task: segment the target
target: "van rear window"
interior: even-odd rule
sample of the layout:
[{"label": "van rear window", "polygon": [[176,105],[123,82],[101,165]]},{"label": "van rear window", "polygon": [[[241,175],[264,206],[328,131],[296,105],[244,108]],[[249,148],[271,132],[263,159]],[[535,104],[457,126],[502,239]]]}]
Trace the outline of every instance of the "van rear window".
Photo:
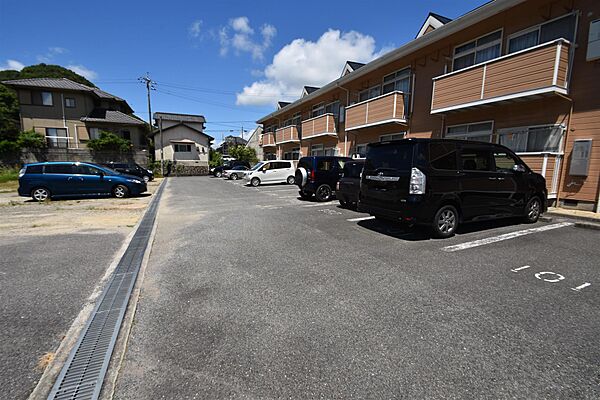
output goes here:
[{"label": "van rear window", "polygon": [[393,144],[378,146],[368,146],[365,164],[365,170],[389,169],[398,170],[408,170],[412,167],[413,149],[413,145],[410,143]]}]

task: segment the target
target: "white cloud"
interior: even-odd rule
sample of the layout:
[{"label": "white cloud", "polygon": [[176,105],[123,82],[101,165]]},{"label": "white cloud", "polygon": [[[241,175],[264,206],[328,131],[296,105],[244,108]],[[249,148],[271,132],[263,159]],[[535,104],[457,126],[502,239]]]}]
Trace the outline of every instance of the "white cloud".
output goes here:
[{"label": "white cloud", "polygon": [[53,61],[55,57],[55,56],[64,54],[68,52],[68,49],[60,47],[49,47],[47,52],[46,53],[42,55],[38,55],[37,58],[38,62],[45,63],[49,63]]},{"label": "white cloud", "polygon": [[0,70],[15,70],[19,71],[25,67],[26,66],[22,63],[16,60],[11,59],[7,59],[4,65],[0,65]]},{"label": "white cloud", "polygon": [[387,48],[376,51],[376,45],[373,37],[354,31],[342,33],[338,30],[331,29],[326,32],[315,42],[303,39],[296,39],[282,48],[273,58],[272,63],[267,66],[264,71],[264,78],[244,87],[241,93],[237,94],[236,105],[263,105],[274,104],[279,100],[292,101],[300,96],[302,89],[304,85],[320,87],[338,78],[347,60],[366,63],[378,57],[391,49]]},{"label": "white cloud", "polygon": [[198,38],[201,36],[201,32],[202,20],[195,20],[190,26],[188,29],[189,35],[193,38]]},{"label": "white cloud", "polygon": [[251,54],[253,59],[258,60],[263,59],[265,51],[271,46],[273,38],[276,36],[277,30],[273,25],[267,24],[262,25],[259,30],[259,37],[255,34],[255,30],[252,27],[248,18],[244,16],[230,19],[228,26],[221,27],[218,32],[218,38],[220,45],[220,53],[223,57],[228,54],[230,48],[233,48],[237,55],[244,52]]},{"label": "white cloud", "polygon": [[76,73],[91,81],[91,80],[95,80],[98,76],[97,72],[94,71],[89,69],[82,65],[67,65],[66,68],[71,70]]}]

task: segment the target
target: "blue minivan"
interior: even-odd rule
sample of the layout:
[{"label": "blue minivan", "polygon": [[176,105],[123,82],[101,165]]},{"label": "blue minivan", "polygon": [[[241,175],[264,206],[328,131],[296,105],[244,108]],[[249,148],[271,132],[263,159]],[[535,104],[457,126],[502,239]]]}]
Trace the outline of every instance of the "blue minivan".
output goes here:
[{"label": "blue minivan", "polygon": [[122,198],[132,195],[139,195],[147,190],[146,183],[139,177],[123,174],[106,167],[91,163],[81,162],[45,162],[39,163],[26,164],[19,172],[19,185],[18,192],[20,196],[31,197],[37,201],[44,201],[55,196],[91,195],[108,194],[118,198]]}]

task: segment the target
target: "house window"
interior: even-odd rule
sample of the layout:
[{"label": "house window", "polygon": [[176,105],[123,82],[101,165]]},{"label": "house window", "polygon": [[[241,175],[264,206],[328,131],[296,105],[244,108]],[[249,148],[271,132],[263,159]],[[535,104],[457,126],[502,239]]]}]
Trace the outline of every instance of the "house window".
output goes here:
[{"label": "house window", "polygon": [[65,98],[65,107],[68,108],[74,108],[76,107],[76,103],[74,98],[67,98],[69,97]]},{"label": "house window", "polygon": [[124,131],[121,131],[121,133],[124,139],[127,140],[131,141],[131,136],[130,131],[126,130],[122,130]]},{"label": "house window", "polygon": [[499,57],[501,52],[500,45],[501,47],[502,30],[497,31],[456,47],[454,48],[453,67],[454,71],[458,70],[477,64]]},{"label": "house window", "polygon": [[100,129],[98,128],[90,128],[88,129],[89,133],[89,137],[91,140],[95,139],[99,139],[100,135]]},{"label": "house window", "polygon": [[406,134],[406,132],[399,132],[401,133],[392,134],[388,134],[380,136],[380,141],[382,142],[384,141],[399,140],[404,138]]},{"label": "house window", "polygon": [[53,106],[53,102],[52,93],[50,92],[41,92],[42,104],[42,105],[47,106]]},{"label": "house window", "polygon": [[521,127],[504,129],[498,131],[498,143],[503,145],[518,153],[529,152],[558,152],[560,151],[564,128],[561,126],[550,125],[552,126]]},{"label": "house window", "polygon": [[313,117],[317,117],[324,114],[325,112],[325,107],[323,102],[312,107],[312,111],[311,116]]},{"label": "house window", "polygon": [[508,53],[512,53],[532,47],[542,43],[546,43],[559,38],[563,38],[570,41],[574,41],[576,21],[576,15],[572,13],[530,28],[514,34],[509,37],[508,42]]},{"label": "house window", "polygon": [[359,102],[365,101],[372,98],[379,96],[381,93],[381,86],[377,85],[363,91],[359,92]]},{"label": "house window", "polygon": [[188,152],[188,153],[192,151],[192,147],[191,144],[174,144],[174,152],[179,153]]},{"label": "house window", "polygon": [[383,79],[383,83],[382,90],[383,94],[389,93],[395,91],[400,91],[404,93],[410,93],[410,69],[406,68],[386,76]]},{"label": "house window", "polygon": [[492,138],[493,122],[489,121],[490,122],[484,122],[451,126],[447,127],[446,133],[446,137],[452,139],[472,140],[486,142],[491,142]]},{"label": "house window", "polygon": [[49,148],[68,148],[68,141],[67,130],[64,128],[46,128],[46,138],[47,144]]}]

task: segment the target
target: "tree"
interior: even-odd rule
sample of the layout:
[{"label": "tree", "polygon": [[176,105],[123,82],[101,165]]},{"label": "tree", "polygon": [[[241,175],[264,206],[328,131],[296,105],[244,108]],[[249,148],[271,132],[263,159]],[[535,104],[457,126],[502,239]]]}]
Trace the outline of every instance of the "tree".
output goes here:
[{"label": "tree", "polygon": [[0,140],[15,140],[19,131],[19,105],[15,92],[0,83]]},{"label": "tree", "polygon": [[97,139],[88,140],[87,147],[94,151],[113,151],[126,152],[131,150],[131,142],[111,132],[105,131],[100,131],[99,138]]},{"label": "tree", "polygon": [[258,161],[255,149],[243,145],[234,146],[229,148],[229,155],[240,161],[246,161],[252,164],[256,163]]},{"label": "tree", "polygon": [[213,168],[219,166],[223,165],[222,154],[216,151],[211,148],[210,150],[209,148],[209,166]]}]

